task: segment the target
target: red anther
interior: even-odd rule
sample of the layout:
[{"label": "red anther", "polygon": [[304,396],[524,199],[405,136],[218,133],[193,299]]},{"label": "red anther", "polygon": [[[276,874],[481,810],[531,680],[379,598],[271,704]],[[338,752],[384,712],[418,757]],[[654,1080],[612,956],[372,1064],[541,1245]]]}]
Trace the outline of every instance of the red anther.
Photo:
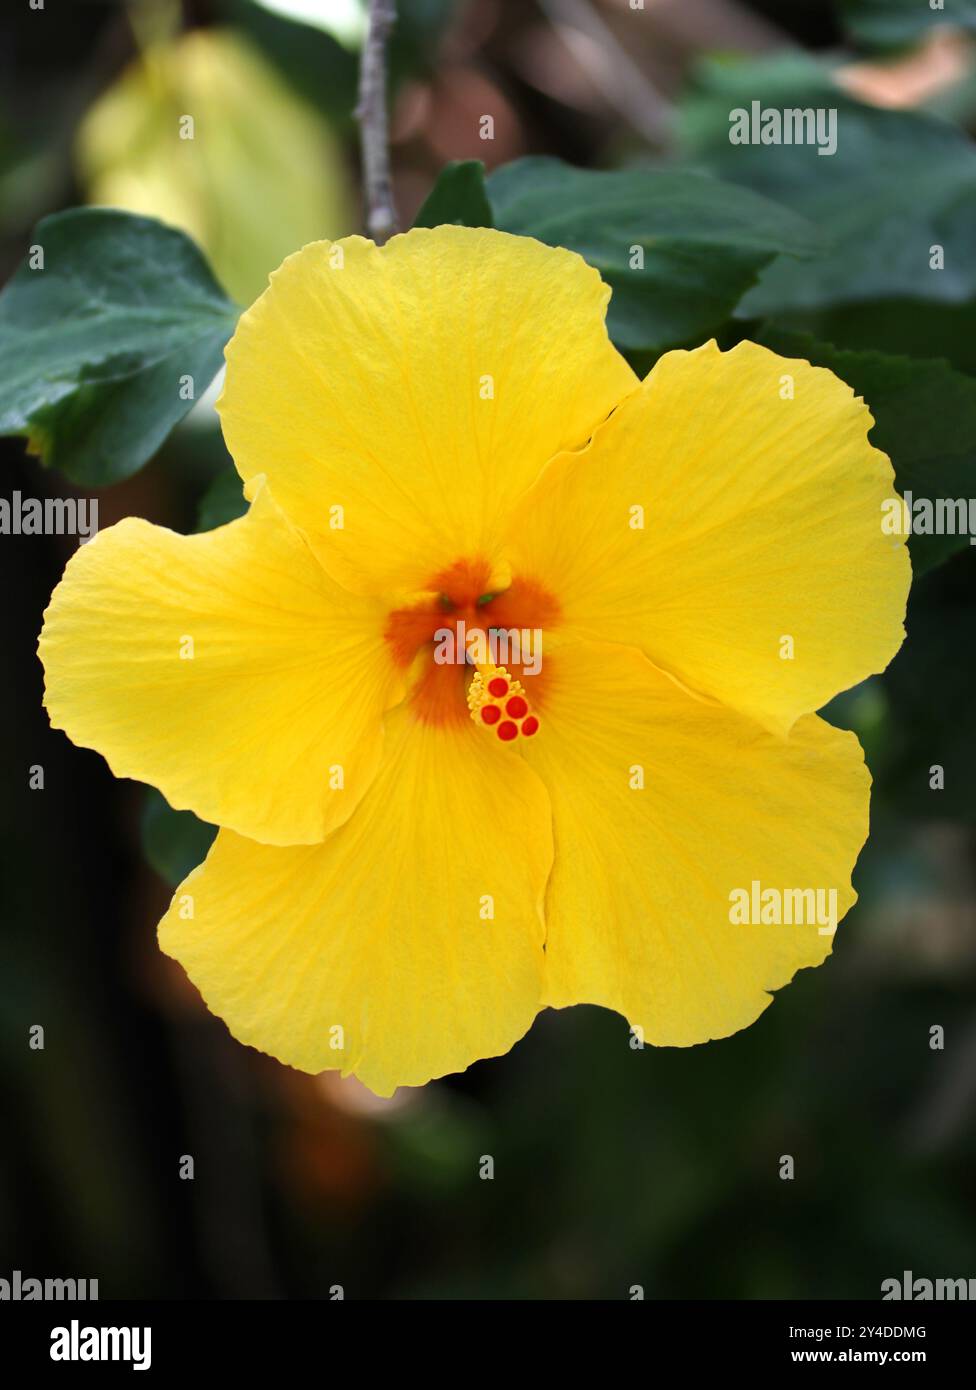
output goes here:
[{"label": "red anther", "polygon": [[526,715],[528,708],[527,702],[522,696],[516,695],[507,701],[505,708],[508,715],[515,719],[519,719]]},{"label": "red anther", "polygon": [[509,686],[507,681],[501,677],[496,677],[489,680],[487,688],[489,693],[496,698],[504,697],[508,692]]},{"label": "red anther", "polygon": [[524,736],[531,736],[535,734],[539,727],[539,722],[535,715],[531,715],[525,719],[521,727],[521,731]]},{"label": "red anther", "polygon": [[510,741],[517,737],[518,729],[515,723],[511,721],[505,721],[498,725],[497,733],[499,738],[504,741]]},{"label": "red anther", "polygon": [[500,708],[496,705],[492,704],[487,704],[481,708],[481,717],[484,723],[488,725],[493,725],[498,722],[501,714]]}]

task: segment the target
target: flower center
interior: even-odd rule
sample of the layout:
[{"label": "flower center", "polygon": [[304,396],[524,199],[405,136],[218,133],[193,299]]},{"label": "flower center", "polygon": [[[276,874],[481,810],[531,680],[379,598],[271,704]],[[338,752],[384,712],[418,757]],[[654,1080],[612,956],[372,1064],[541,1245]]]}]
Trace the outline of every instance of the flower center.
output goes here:
[{"label": "flower center", "polygon": [[539,730],[539,718],[525,684],[532,685],[541,672],[543,630],[557,620],[560,611],[554,597],[533,581],[516,576],[504,591],[491,591],[491,566],[485,560],[462,560],[432,578],[426,596],[389,614],[384,634],[398,665],[413,672],[414,679],[409,698],[418,716],[427,722],[445,724],[470,718],[504,742],[532,736]]}]

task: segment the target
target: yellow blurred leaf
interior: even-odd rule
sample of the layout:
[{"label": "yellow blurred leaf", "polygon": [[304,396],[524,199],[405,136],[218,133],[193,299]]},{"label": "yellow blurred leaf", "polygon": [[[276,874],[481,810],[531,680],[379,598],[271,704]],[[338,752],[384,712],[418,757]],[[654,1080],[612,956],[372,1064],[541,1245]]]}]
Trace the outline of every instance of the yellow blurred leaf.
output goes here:
[{"label": "yellow blurred leaf", "polygon": [[110,205],[157,217],[188,232],[205,250],[225,288],[244,305],[249,303],[264,289],[268,275],[287,255],[313,240],[349,232],[348,194],[338,145],[322,116],[293,92],[262,56],[233,30],[193,30],[174,41],[152,45],[90,109],[80,127],[76,147],[77,170],[89,203]]}]

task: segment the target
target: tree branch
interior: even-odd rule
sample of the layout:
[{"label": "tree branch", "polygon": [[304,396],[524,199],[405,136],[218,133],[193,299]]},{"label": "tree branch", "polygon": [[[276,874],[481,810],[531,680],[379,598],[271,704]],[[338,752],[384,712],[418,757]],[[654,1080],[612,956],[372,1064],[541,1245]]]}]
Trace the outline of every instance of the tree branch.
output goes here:
[{"label": "tree branch", "polygon": [[369,0],[369,24],[361,60],[359,94],[356,116],[360,122],[366,230],[377,244],[383,244],[398,228],[391,183],[388,122],[386,103],[386,46],[396,19],[396,0]]}]

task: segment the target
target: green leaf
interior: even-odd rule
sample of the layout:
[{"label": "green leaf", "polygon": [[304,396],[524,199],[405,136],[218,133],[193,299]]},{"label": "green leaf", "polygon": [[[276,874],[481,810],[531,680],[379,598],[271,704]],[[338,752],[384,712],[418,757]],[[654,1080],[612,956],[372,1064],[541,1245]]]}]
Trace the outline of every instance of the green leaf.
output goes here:
[{"label": "green leaf", "polygon": [[486,192],[484,164],[480,161],[464,161],[452,161],[445,166],[417,215],[413,226],[430,227],[446,224],[456,224],[472,227],[493,227],[492,209]]},{"label": "green leaf", "polygon": [[163,796],[154,788],[148,788],[141,821],[141,836],[144,855],[151,866],[169,885],[175,887],[205,858],[217,832],[217,828],[200,820],[191,811],[174,811]]},{"label": "green leaf", "polygon": [[[899,492],[911,492],[915,499],[965,499],[976,496],[976,382],[939,360],[918,360],[871,351],[855,352],[840,350],[804,335],[768,328],[757,334],[757,341],[786,357],[800,357],[832,371],[866,401],[876,421],[869,438],[891,458]],[[908,540],[916,576],[971,547],[968,529],[959,535],[912,534]]]},{"label": "green leaf", "polygon": [[[853,100],[834,85],[827,70],[806,58],[790,57],[705,66],[683,112],[683,144],[689,156],[715,174],[784,204],[819,228],[823,239],[822,253],[802,263],[781,256],[763,272],[758,285],[744,299],[738,312],[747,318],[896,298],[959,304],[976,297],[976,261],[971,248],[976,219],[976,147],[961,130],[932,116],[867,107]],[[740,109],[751,112],[753,101],[762,109],[836,110],[836,152],[821,156],[818,144],[731,144],[731,114]],[[944,269],[933,269],[929,263],[932,246],[944,248]]]},{"label": "green leaf", "polygon": [[198,505],[197,532],[210,530],[228,523],[244,515],[249,505],[243,494],[243,482],[235,470],[231,468],[218,474],[206,490]]},{"label": "green leaf", "polygon": [[891,354],[930,358],[944,358],[960,371],[976,376],[976,300],[957,306],[907,300],[886,300],[863,304],[843,306],[811,314],[790,315],[788,324],[779,319],[782,325],[807,331],[817,338],[851,350],[879,349]]},{"label": "green leaf", "polygon": [[[43,249],[43,270],[25,262],[0,294],[0,434],[26,434],[32,450],[80,484],[97,487],[132,475],[147,461],[216,375],[239,310],[222,292],[197,247],[182,233],[152,220],[109,209],[76,209],[44,219],[33,232],[32,244]],[[187,399],[185,378],[192,377],[193,397]]]},{"label": "green leaf", "polygon": [[976,0],[944,0],[944,8],[931,8],[927,0],[839,0],[839,8],[845,29],[858,42],[868,46],[887,48],[910,44],[935,25],[948,24],[967,29],[976,29]]},{"label": "green leaf", "polygon": [[578,170],[554,159],[530,157],[491,173],[486,186],[498,228],[575,250],[599,270],[613,290],[608,316],[609,333],[617,345],[629,351],[653,351],[702,338],[725,322],[762,267],[781,253],[805,255],[817,246],[816,234],[799,216],[747,191],[695,172],[637,169],[609,172]]}]

